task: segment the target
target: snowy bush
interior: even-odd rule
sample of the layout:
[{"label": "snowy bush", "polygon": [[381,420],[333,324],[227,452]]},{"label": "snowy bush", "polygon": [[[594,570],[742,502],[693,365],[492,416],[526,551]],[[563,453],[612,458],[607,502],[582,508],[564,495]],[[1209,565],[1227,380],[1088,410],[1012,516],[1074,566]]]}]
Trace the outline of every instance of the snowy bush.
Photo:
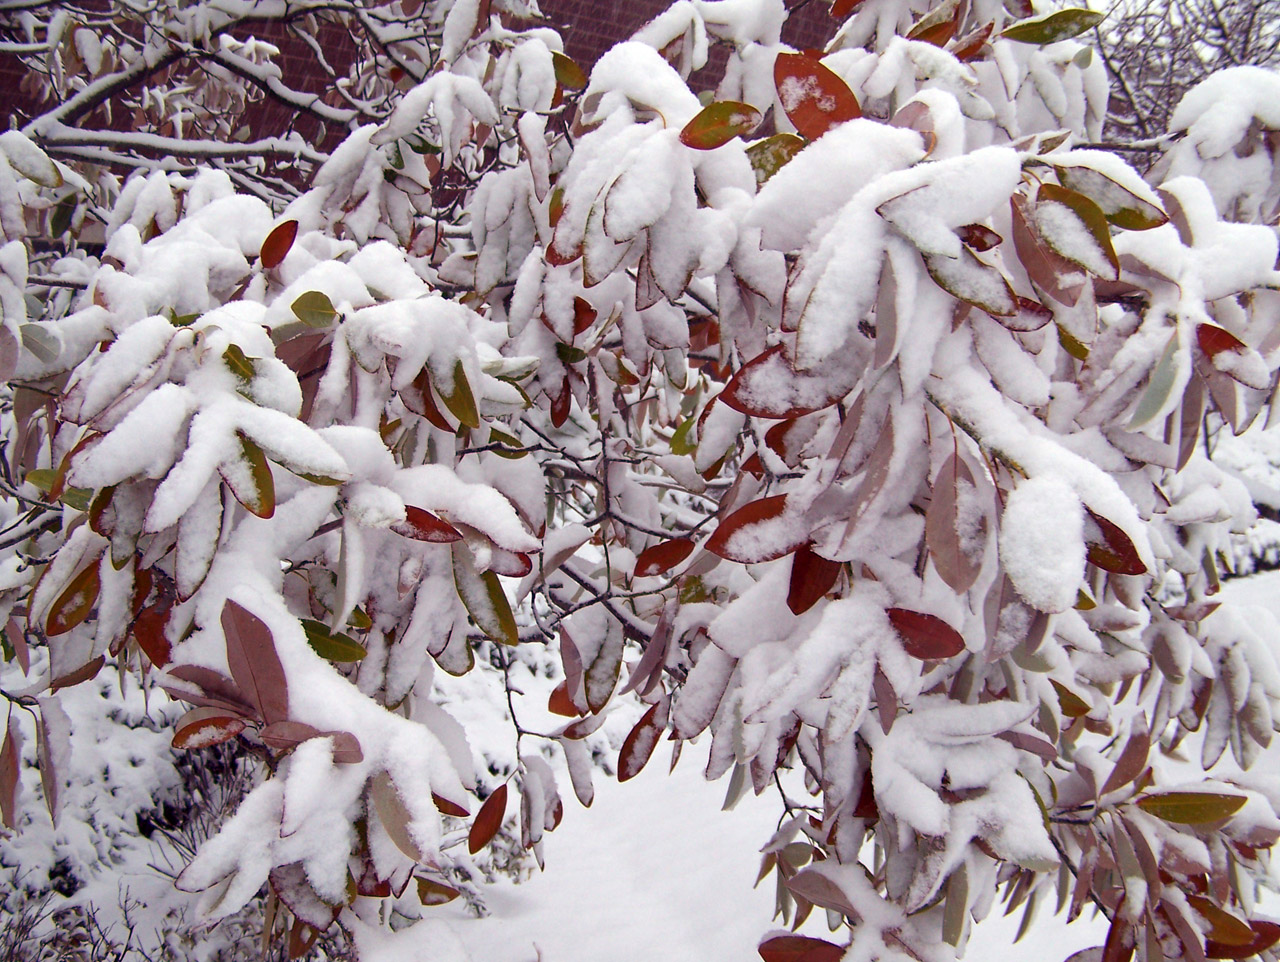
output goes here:
[{"label": "snowy bush", "polygon": [[[1152,183],[1101,142],[1107,76],[1080,37],[1100,14],[1015,1],[834,0],[831,40],[821,58],[782,46],[783,0],[682,0],[584,73],[524,1],[156,5],[112,33],[33,13],[3,14],[41,65],[56,107],[0,137],[0,365],[7,382],[0,608],[5,614],[7,727],[0,760],[3,823],[25,832],[40,794],[62,837],[85,831],[75,757],[99,731],[81,694],[106,680],[190,706],[165,721],[173,750],[196,753],[224,744],[259,761],[251,789],[177,874],[194,922],[241,917],[267,885],[262,931],[292,958],[324,939],[369,961],[415,940],[413,923],[461,892],[481,902],[479,857],[513,812],[515,845],[542,863],[570,792],[588,806],[603,767],[631,779],[663,740],[711,739],[708,778],[729,776],[730,794],[779,788],[788,812],[763,851],[784,925],[823,909],[833,935],[767,935],[765,961],[955,959],[976,919],[1051,896],[1073,918],[1089,903],[1111,920],[1103,960],[1275,956],[1280,925],[1254,917],[1254,887],[1280,834],[1280,782],[1246,771],[1271,738],[1280,698],[1274,623],[1215,602],[1222,561],[1256,516],[1247,487],[1203,455],[1205,430],[1243,431],[1271,403],[1280,359],[1275,231],[1280,78],[1256,67],[1221,71],[1187,94]],[[354,33],[359,55],[323,101],[295,91],[251,25],[274,17],[315,43],[326,17]],[[240,144],[233,121],[259,95],[351,130],[329,154],[297,135]],[[174,769],[154,730],[126,736],[148,774],[130,789],[155,801]],[[525,678],[548,682],[547,712],[524,718],[509,697]],[[714,43],[729,51],[716,91],[689,88]],[[505,726],[467,722],[473,701],[510,706]],[[106,115],[115,95],[147,131],[119,130]],[[607,726],[628,730],[603,766]]]}]

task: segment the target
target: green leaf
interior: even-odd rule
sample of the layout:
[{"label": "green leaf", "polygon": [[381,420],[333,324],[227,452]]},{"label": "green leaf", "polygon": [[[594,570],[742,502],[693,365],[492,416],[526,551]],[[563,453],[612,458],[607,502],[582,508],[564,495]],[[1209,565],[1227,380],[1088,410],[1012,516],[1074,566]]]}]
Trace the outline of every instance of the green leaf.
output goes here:
[{"label": "green leaf", "polygon": [[269,518],[274,514],[275,502],[274,480],[266,456],[260,447],[242,434],[237,432],[241,445],[241,457],[237,460],[231,460],[220,465],[219,472],[236,498],[247,510],[261,518]]},{"label": "green leaf", "polygon": [[1063,185],[1088,197],[1097,204],[1111,224],[1126,230],[1148,230],[1168,223],[1168,216],[1159,208],[1138,196],[1111,178],[1091,168],[1083,166],[1054,166]]},{"label": "green leaf", "polygon": [[1178,343],[1176,330],[1171,335],[1157,363],[1150,374],[1147,387],[1134,413],[1127,426],[1127,430],[1133,430],[1146,424],[1160,412],[1169,397],[1177,378],[1178,371],[1175,359]]},{"label": "green leaf", "polygon": [[690,435],[696,422],[695,418],[689,417],[676,428],[670,440],[670,448],[672,453],[678,455],[690,455],[696,450],[696,443],[690,441]]},{"label": "green leaf", "polygon": [[366,649],[347,635],[330,631],[323,623],[305,618],[302,622],[308,643],[318,655],[328,660],[338,662],[357,662],[367,655]]},{"label": "green leaf", "polygon": [[[1107,220],[1101,208],[1086,196],[1074,190],[1046,183],[1041,185],[1037,195],[1037,205],[1048,202],[1064,205],[1076,215],[1085,227],[1114,270],[1111,279],[1119,279],[1119,259],[1114,249]],[[1088,270],[1088,266],[1077,261],[1067,253],[1054,246],[1054,237],[1043,235],[1046,243],[1058,253]]]},{"label": "green leaf", "polygon": [[805,145],[805,141],[799,136],[789,133],[779,133],[751,144],[747,149],[747,156],[755,173],[757,185],[762,185],[795,156]]},{"label": "green leaf", "polygon": [[722,146],[737,137],[748,133],[758,126],[762,118],[761,113],[749,104],[732,101],[720,101],[709,104],[685,125],[678,138],[686,146],[700,150],[709,150]]},{"label": "green leaf", "polygon": [[490,638],[501,643],[514,646],[519,642],[518,630],[510,604],[494,572],[488,570],[482,574],[476,570],[470,552],[461,541],[453,545],[453,570],[456,589],[473,621]]},{"label": "green leaf", "polygon": [[247,357],[239,346],[231,343],[223,353],[223,358],[231,372],[245,384],[250,384],[256,375],[253,359]]},{"label": "green leaf", "polygon": [[1204,792],[1167,792],[1147,796],[1138,800],[1137,805],[1144,811],[1167,822],[1192,825],[1218,821],[1229,817],[1239,811],[1247,800],[1246,796]]},{"label": "green leaf", "polygon": [[1015,23],[1000,34],[1003,38],[1026,44],[1044,45],[1077,36],[1094,27],[1107,16],[1100,12],[1078,8],[1068,8],[1042,17]]},{"label": "green leaf", "polygon": [[553,67],[556,80],[565,90],[580,90],[586,87],[588,80],[586,73],[574,60],[559,52],[552,52]]},{"label": "green leaf", "polygon": [[570,365],[579,363],[587,359],[588,355],[584,350],[567,343],[557,342],[556,347],[556,354],[563,364]]},{"label": "green leaf", "polygon": [[302,294],[291,304],[291,309],[301,322],[309,327],[318,328],[327,328],[338,314],[328,296],[319,291],[310,291]]},{"label": "green leaf", "polygon": [[1058,324],[1059,343],[1070,356],[1084,362],[1089,356],[1089,347],[1077,338],[1073,334],[1060,324]]},{"label": "green leaf", "polygon": [[465,372],[463,361],[457,360],[454,367],[452,392],[446,394],[441,390],[441,397],[449,411],[464,425],[471,428],[479,428],[480,419],[476,402]]}]

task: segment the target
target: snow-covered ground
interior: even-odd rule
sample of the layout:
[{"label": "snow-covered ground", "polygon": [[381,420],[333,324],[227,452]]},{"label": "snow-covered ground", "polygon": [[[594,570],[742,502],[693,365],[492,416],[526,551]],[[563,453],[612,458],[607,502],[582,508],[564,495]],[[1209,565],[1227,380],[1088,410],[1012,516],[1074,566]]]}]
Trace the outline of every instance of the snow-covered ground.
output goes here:
[{"label": "snow-covered ground", "polygon": [[[690,747],[672,775],[668,776],[662,749],[640,776],[626,784],[598,777],[596,800],[588,811],[567,799],[564,823],[547,841],[547,869],[517,887],[505,882],[485,892],[493,914],[484,920],[465,919],[462,908],[443,910],[475,960],[487,962],[629,962],[662,958],[666,962],[746,962],[757,957],[755,948],[762,934],[773,926],[773,877],[751,889],[760,860],[755,850],[773,833],[780,806],[771,792],[757,798],[748,793],[730,813],[721,811],[727,779],[708,784],[701,776],[699,753]],[[1021,962],[1061,962],[1078,949],[1102,943],[1106,924],[1086,913],[1072,925],[1051,914],[1052,906],[1041,910],[1028,934],[1014,946],[1022,909],[1005,918],[997,910],[974,929],[966,953],[969,958]],[[1223,596],[1232,602],[1265,606],[1280,617],[1280,571],[1226,582]],[[821,935],[821,919],[811,919],[804,931]],[[1258,765],[1278,764],[1280,756],[1267,755]],[[1266,899],[1272,914],[1280,910],[1280,900]]]}]

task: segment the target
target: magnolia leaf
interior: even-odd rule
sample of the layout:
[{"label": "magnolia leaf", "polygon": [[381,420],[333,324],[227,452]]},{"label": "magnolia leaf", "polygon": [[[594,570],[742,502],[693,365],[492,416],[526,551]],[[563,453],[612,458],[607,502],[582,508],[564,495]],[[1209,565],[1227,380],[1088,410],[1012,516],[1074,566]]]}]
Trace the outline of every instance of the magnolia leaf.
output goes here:
[{"label": "magnolia leaf", "polygon": [[649,577],[664,574],[684,561],[692,552],[697,545],[691,539],[683,538],[660,542],[642,551],[636,560],[634,577]]},{"label": "magnolia leaf", "polygon": [[275,505],[274,479],[265,454],[257,444],[241,433],[237,432],[242,454],[239,459],[221,462],[219,472],[234,496],[248,511],[260,518],[269,518],[274,515]]},{"label": "magnolia leaf", "polygon": [[549,694],[547,708],[550,713],[570,718],[577,718],[582,714],[569,696],[567,681],[563,680]]},{"label": "magnolia leaf", "polygon": [[1255,920],[1248,923],[1254,937],[1245,945],[1230,945],[1210,939],[1206,940],[1204,948],[1206,957],[1212,959],[1249,959],[1274,946],[1280,939],[1280,924],[1263,920]]},{"label": "magnolia leaf", "polygon": [[63,688],[72,687],[95,678],[105,664],[105,656],[100,655],[81,666],[73,670],[55,678],[49,684],[49,689],[54,692]]},{"label": "magnolia leaf", "polygon": [[[1120,267],[1118,256],[1113,245],[1107,220],[1100,207],[1086,196],[1076,191],[1045,182],[1040,186],[1037,196],[1037,212],[1036,219],[1041,235],[1055,252],[1087,270],[1113,280],[1118,279]],[[1058,204],[1064,206],[1074,213],[1111,266],[1111,275],[1100,274],[1095,266],[1078,258],[1073,246],[1065,242],[1072,232],[1068,231],[1064,234],[1045,233],[1046,215],[1045,204]]]},{"label": "magnolia leaf", "polygon": [[1228,331],[1220,327],[1209,324],[1198,324],[1196,329],[1197,343],[1203,353],[1212,359],[1224,351],[1240,352],[1248,349],[1244,342]]},{"label": "magnolia leaf", "polygon": [[846,17],[865,0],[833,0],[830,11],[831,18],[842,19]]},{"label": "magnolia leaf", "polygon": [[[12,168],[28,179],[42,187],[53,189],[63,186],[64,180],[57,166],[44,150],[19,130],[8,130],[0,134],[0,152]],[[50,47],[56,46],[55,40],[49,39]]]},{"label": "magnolia leaf", "polygon": [[1107,16],[1103,13],[1080,8],[1069,8],[1055,12],[1046,16],[1013,24],[1001,33],[1000,37],[1018,42],[1037,45],[1046,45],[1077,36],[1094,27]]},{"label": "magnolia leaf", "polygon": [[758,946],[758,952],[763,962],[839,962],[845,956],[845,948],[836,945],[817,938],[795,935],[781,935],[767,939]]},{"label": "magnolia leaf", "polygon": [[410,539],[439,544],[461,541],[464,537],[457,528],[424,509],[411,505],[406,505],[406,521],[393,523],[389,528],[394,532]]},{"label": "magnolia leaf", "polygon": [[891,623],[902,639],[904,650],[913,657],[924,660],[940,659],[954,656],[965,650],[964,638],[952,627],[936,616],[901,608],[889,608],[886,612]]},{"label": "magnolia leaf", "polygon": [[317,654],[328,660],[336,662],[355,662],[364,658],[367,653],[365,648],[345,634],[332,632],[321,622],[303,618],[302,623],[308,643]]},{"label": "magnolia leaf", "polygon": [[1176,357],[1178,342],[1177,332],[1173,331],[1161,355],[1149,377],[1147,386],[1127,426],[1127,430],[1133,430],[1150,422],[1165,406],[1177,380],[1178,372]]},{"label": "magnolia leaf", "polygon": [[1084,279],[1074,264],[1052,250],[1040,235],[1035,226],[1033,212],[1027,199],[1020,194],[1011,197],[1012,235],[1018,259],[1034,284],[1051,298],[1067,306],[1074,306],[1079,299]]},{"label": "magnolia leaf", "polygon": [[237,603],[228,599],[222,609],[221,622],[226,642],[227,663],[235,684],[255,705],[262,720],[267,724],[288,719],[289,702],[286,677],[275,647],[274,637],[266,623]]},{"label": "magnolia leaf", "polygon": [[289,252],[296,238],[299,226],[298,221],[291,219],[283,222],[274,228],[263,242],[260,253],[260,259],[263,266],[268,269],[273,269],[281,263]]},{"label": "magnolia leaf", "polygon": [[959,257],[925,254],[924,261],[930,277],[941,287],[953,296],[996,317],[1016,315],[1020,304],[1009,282],[998,269],[982,262],[966,247],[962,247]]},{"label": "magnolia leaf", "polygon": [[500,829],[505,817],[508,792],[507,784],[503,783],[486,799],[479,810],[468,835],[468,851],[474,856],[487,845]]},{"label": "magnolia leaf", "polygon": [[422,862],[423,853],[411,835],[408,827],[412,819],[388,773],[384,769],[371,779],[369,792],[378,816],[392,841],[400,851],[414,862]]},{"label": "magnolia leaf", "polygon": [[841,569],[841,563],[817,555],[808,544],[799,547],[793,557],[787,597],[788,608],[797,616],[811,608],[834,587]]},{"label": "magnolia leaf", "polygon": [[682,128],[679,138],[684,145],[699,150],[715,149],[735,138],[749,133],[758,126],[762,118],[760,112],[749,104],[731,101],[717,101],[706,106]]},{"label": "magnolia leaf", "polygon": [[552,51],[552,60],[555,77],[560,86],[567,90],[581,90],[587,86],[588,78],[584,70],[573,60],[564,54],[557,51]]},{"label": "magnolia leaf", "polygon": [[1141,198],[1105,174],[1086,166],[1063,166],[1055,164],[1055,169],[1063,185],[1088,197],[1097,204],[1111,224],[1126,230],[1148,230],[1168,223],[1168,217],[1160,208]]},{"label": "magnolia leaf", "polygon": [[446,815],[460,818],[464,818],[470,816],[468,810],[462,806],[434,792],[432,796],[433,801],[439,811]]},{"label": "magnolia leaf", "polygon": [[1218,821],[1229,817],[1241,809],[1247,800],[1245,796],[1220,793],[1184,791],[1152,794],[1137,800],[1139,808],[1151,815],[1171,823],[1192,825]]},{"label": "magnolia leaf", "polygon": [[810,141],[816,140],[832,128],[862,115],[857,99],[844,80],[816,59],[802,54],[779,53],[775,59],[774,75],[779,101],[788,117],[801,136]]},{"label": "magnolia leaf", "polygon": [[789,515],[786,511],[787,499],[785,495],[778,495],[752,502],[733,512],[722,520],[705,545],[707,550],[727,560],[745,564],[753,564],[777,559],[794,551],[806,542],[809,536],[808,526],[800,515]]},{"label": "magnolia leaf", "polygon": [[241,717],[229,714],[221,709],[207,707],[193,708],[183,715],[175,725],[171,744],[174,749],[190,750],[213,746],[233,739],[245,729],[246,721]]},{"label": "magnolia leaf", "polygon": [[1064,715],[1070,718],[1078,718],[1087,715],[1091,707],[1079,696],[1054,679],[1049,679],[1057,694],[1060,709]]},{"label": "magnolia leaf", "polygon": [[830,366],[822,364],[803,372],[797,370],[786,354],[784,345],[778,344],[745,363],[730,380],[717,399],[735,410],[752,416],[774,419],[794,418],[830,407],[846,395],[857,379],[849,364],[834,360]]},{"label": "magnolia leaf", "polygon": [[[983,548],[986,538],[986,515],[982,515],[977,525],[973,525],[970,510],[961,511],[960,498],[971,498],[977,493],[973,476],[966,462],[953,453],[939,470],[933,485],[931,501],[926,513],[926,542],[936,570],[946,584],[958,593],[965,593],[975,582],[981,567]],[[967,528],[975,526],[976,530],[966,530],[962,538],[960,527],[963,516]]]},{"label": "magnolia leaf", "polygon": [[21,747],[22,742],[20,730],[11,721],[6,730],[3,744],[0,748],[0,822],[11,831],[17,828],[17,799],[20,781]]},{"label": "magnolia leaf", "polygon": [[1086,524],[1087,560],[1096,566],[1110,572],[1129,575],[1139,575],[1147,572],[1147,568],[1139,556],[1136,548],[1129,536],[1117,525],[1086,508],[1086,512],[1093,525]]},{"label": "magnolia leaf", "polygon": [[455,364],[453,375],[453,389],[448,395],[441,392],[441,397],[449,411],[464,425],[471,428],[479,428],[480,418],[475,398],[467,378],[463,362],[459,359]]},{"label": "magnolia leaf", "polygon": [[907,35],[907,39],[921,41],[943,48],[954,36],[958,26],[958,17],[962,11],[960,0],[945,0],[923,16],[912,26]]},{"label": "magnolia leaf", "polygon": [[766,182],[793,158],[805,145],[804,139],[794,134],[783,132],[752,143],[747,149],[747,156],[755,174],[757,185],[762,185]]},{"label": "magnolia leaf", "polygon": [[1146,768],[1151,746],[1151,736],[1144,725],[1131,734],[1115,765],[1099,793],[1104,795],[1123,787],[1138,778]]},{"label": "magnolia leaf", "polygon": [[510,604],[498,580],[498,576],[492,571],[480,573],[476,570],[470,550],[460,543],[454,546],[452,555],[454,579],[457,592],[473,621],[490,639],[513,646],[519,643],[518,630]]},{"label": "magnolia leaf", "polygon": [[650,707],[631,730],[624,741],[618,760],[618,782],[624,782],[636,776],[643,768],[651,756],[666,726],[668,717],[669,701],[664,697],[660,702]]},{"label": "magnolia leaf", "polygon": [[1213,941],[1225,946],[1240,947],[1251,945],[1255,938],[1255,933],[1247,922],[1233,915],[1206,897],[1188,894],[1187,900],[1193,910],[1209,923],[1211,929],[1206,935],[1206,941]]},{"label": "magnolia leaf", "polygon": [[291,306],[293,312],[303,324],[309,327],[318,328],[327,328],[338,315],[329,297],[322,292],[313,290],[304,293],[294,300]]},{"label": "magnolia leaf", "polygon": [[984,252],[997,246],[1003,242],[1003,238],[993,230],[981,224],[962,225],[957,231],[964,245],[977,252]]},{"label": "magnolia leaf", "polygon": [[86,620],[97,602],[101,585],[100,570],[101,555],[92,557],[88,565],[72,578],[50,607],[46,622],[45,630],[47,635],[54,636],[66,633]]},{"label": "magnolia leaf", "polygon": [[460,895],[459,890],[436,880],[420,877],[416,879],[418,895],[421,903],[425,906],[433,906],[445,904],[454,900]]}]

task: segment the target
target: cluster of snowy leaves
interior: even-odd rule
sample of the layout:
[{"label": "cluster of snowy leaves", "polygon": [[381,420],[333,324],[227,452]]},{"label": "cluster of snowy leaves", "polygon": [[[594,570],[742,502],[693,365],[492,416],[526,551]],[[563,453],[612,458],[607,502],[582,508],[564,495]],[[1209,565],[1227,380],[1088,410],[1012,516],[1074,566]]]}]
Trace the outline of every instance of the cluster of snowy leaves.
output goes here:
[{"label": "cluster of snowy leaves", "polygon": [[[1220,566],[1256,515],[1246,486],[1203,456],[1205,424],[1241,433],[1270,405],[1280,360],[1276,305],[1275,76],[1243,67],[1208,80],[1173,115],[1178,138],[1151,183],[1099,144],[1106,76],[1077,38],[1097,14],[990,2],[835,1],[832,40],[821,57],[781,45],[782,0],[682,0],[582,73],[548,29],[510,26],[500,3],[393,4],[406,18],[422,11],[434,64],[327,158],[303,193],[276,209],[219,170],[152,170],[127,180],[107,217],[103,257],[54,265],[87,285],[74,303],[27,312],[27,247],[17,227],[0,253],[11,403],[5,426],[11,485],[0,589],[21,686],[5,695],[40,718],[38,760],[52,812],[69,730],[56,691],[130,666],[193,707],[172,726],[175,749],[242,742],[267,761],[265,777],[177,879],[211,920],[238,912],[268,881],[297,955],[334,926],[373,947],[380,919],[429,917],[518,804],[520,845],[538,857],[563,814],[562,786],[591,804],[594,735],[636,696],[645,706],[616,758],[620,780],[638,773],[662,739],[712,738],[707,774],[762,793],[796,769],[779,832],[763,849],[783,919],[797,927],[820,906],[842,945],[793,934],[764,941],[764,959],[947,959],[997,901],[1030,908],[1053,888],[1072,917],[1090,902],[1111,919],[1105,960],[1273,956],[1280,926],[1253,918],[1252,885],[1280,832],[1280,783],[1243,773],[1273,736],[1280,672],[1262,623],[1215,602]],[[562,676],[547,704],[559,727],[511,717],[516,769],[500,785],[478,775],[467,730],[439,704],[480,659],[509,693],[518,651],[550,645]],[[37,209],[76,175],[40,147],[62,130],[51,120],[0,142],[23,204]],[[13,827],[20,729],[11,710],[0,766],[5,822]],[[708,98],[688,86],[716,42],[730,48],[723,81]]]}]

